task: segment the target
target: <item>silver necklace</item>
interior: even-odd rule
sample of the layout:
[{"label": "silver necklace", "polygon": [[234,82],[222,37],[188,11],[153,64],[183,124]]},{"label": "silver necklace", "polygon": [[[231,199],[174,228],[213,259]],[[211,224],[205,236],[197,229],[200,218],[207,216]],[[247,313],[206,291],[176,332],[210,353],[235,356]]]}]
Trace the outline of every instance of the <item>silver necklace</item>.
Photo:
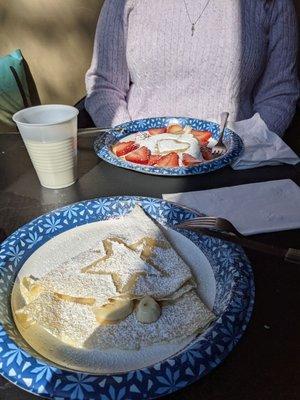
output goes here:
[{"label": "silver necklace", "polygon": [[197,19],[194,21],[192,21],[190,14],[188,10],[188,7],[186,1],[187,0],[183,0],[185,7],[186,13],[191,24],[191,36],[193,36],[195,32],[196,25],[199,21],[207,7],[210,2],[210,0],[207,0],[206,4],[205,5]]}]

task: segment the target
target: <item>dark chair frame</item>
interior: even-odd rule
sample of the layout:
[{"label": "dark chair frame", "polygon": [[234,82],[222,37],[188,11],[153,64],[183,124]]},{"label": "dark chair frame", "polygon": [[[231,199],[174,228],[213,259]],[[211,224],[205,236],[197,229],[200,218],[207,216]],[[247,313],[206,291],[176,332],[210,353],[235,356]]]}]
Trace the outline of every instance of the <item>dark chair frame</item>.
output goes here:
[{"label": "dark chair frame", "polygon": [[79,110],[78,119],[78,128],[87,128],[94,127],[95,125],[92,119],[89,114],[85,108],[85,97],[84,97],[78,101],[74,106],[75,107]]}]

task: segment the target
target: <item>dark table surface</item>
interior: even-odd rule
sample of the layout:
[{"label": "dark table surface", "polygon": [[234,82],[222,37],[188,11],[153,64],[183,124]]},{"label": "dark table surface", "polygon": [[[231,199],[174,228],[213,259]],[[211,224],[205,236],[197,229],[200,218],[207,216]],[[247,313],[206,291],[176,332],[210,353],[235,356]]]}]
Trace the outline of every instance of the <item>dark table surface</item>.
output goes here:
[{"label": "dark table surface", "polygon": [[[300,294],[300,266],[284,263],[278,259],[251,251],[246,251],[253,267],[256,287],[256,298],[254,310],[248,329],[238,345],[222,364],[207,376],[196,383],[176,393],[165,398],[169,400],[246,400],[250,399],[295,400],[300,398],[300,321],[299,316]],[[41,187],[30,161],[23,143],[17,135],[0,134],[0,225],[7,235],[33,218],[48,211],[76,201],[102,196],[121,195],[141,195],[159,197],[164,193],[200,190],[256,182],[289,178],[300,185],[300,167],[284,166],[258,168],[253,170],[233,171],[230,167],[205,175],[179,178],[148,176],[131,171],[121,170],[98,159],[92,149],[90,138],[79,138],[79,181],[67,189],[52,190]],[[280,246],[300,248],[300,237],[299,230],[257,235],[255,239]],[[21,400],[36,399],[37,397],[23,391],[0,377],[0,400]],[[297,147],[296,134],[299,138],[300,124],[298,123],[287,133],[293,148]]]}]

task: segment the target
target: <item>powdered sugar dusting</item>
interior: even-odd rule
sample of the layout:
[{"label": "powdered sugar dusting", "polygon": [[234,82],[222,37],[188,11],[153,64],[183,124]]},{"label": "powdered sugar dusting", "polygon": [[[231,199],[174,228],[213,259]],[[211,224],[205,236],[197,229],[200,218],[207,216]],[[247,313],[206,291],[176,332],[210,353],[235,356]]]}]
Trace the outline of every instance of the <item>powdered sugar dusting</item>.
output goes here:
[{"label": "powdered sugar dusting", "polygon": [[70,269],[57,268],[45,276],[42,280],[43,285],[51,291],[75,297],[88,298],[94,298],[98,305],[106,304],[110,298],[117,297],[118,293],[112,278],[111,275],[98,275],[98,276],[90,274],[75,273]]},{"label": "powdered sugar dusting", "polygon": [[[54,253],[55,262],[44,271],[39,271],[38,279],[44,290],[36,299],[22,308],[21,312],[35,321],[37,327],[42,327],[61,342],[78,350],[87,351],[94,349],[103,351],[108,349],[137,350],[164,343],[180,343],[203,329],[214,319],[214,315],[203,303],[195,291],[196,284],[190,269],[170,245],[160,229],[144,212],[139,206],[125,217],[97,223],[97,232],[90,235],[84,233],[74,246],[75,254],[72,259],[63,259],[59,266],[57,254],[64,255],[58,239],[51,248]],[[158,300],[162,311],[161,317],[156,322],[149,324],[141,324],[136,317],[136,309],[126,318],[112,325],[102,325],[96,320],[94,308],[106,304],[112,299],[116,299],[121,296],[135,299],[135,308],[140,298],[147,294]],[[130,289],[122,293],[122,288],[127,285],[134,274],[138,274],[138,278]],[[51,358],[51,350],[44,346],[43,354]],[[26,329],[22,329],[22,333],[27,341],[31,343],[30,333],[26,337]],[[82,303],[86,298],[96,300],[93,304]],[[70,298],[60,297],[56,294],[66,295]],[[64,245],[70,246],[67,240]],[[30,327],[29,332],[33,332]]]},{"label": "powdered sugar dusting", "polygon": [[214,318],[213,313],[206,308],[194,290],[179,298],[176,302],[163,304],[161,317],[155,322],[151,324],[141,324],[136,318],[135,312],[117,325],[100,326],[90,337],[85,343],[86,348],[98,348],[96,347],[108,348],[115,346],[122,349],[138,349],[156,343],[163,343],[189,336],[196,332],[198,333],[206,327]]}]

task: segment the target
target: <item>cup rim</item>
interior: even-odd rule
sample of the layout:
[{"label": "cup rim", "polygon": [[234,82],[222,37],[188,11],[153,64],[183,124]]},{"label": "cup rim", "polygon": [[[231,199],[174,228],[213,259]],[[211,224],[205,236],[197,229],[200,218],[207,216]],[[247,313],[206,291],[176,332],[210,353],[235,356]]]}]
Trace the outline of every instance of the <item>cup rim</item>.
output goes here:
[{"label": "cup rim", "polygon": [[[69,105],[59,104],[51,104],[47,105],[41,105],[25,108],[16,112],[17,113],[13,114],[12,119],[17,125],[28,126],[42,127],[43,126],[50,126],[68,122],[73,119],[73,118],[79,114],[79,110],[75,107]],[[54,122],[44,123],[31,123],[23,122],[18,120],[18,117],[23,114],[28,110],[43,108],[59,108],[57,107],[65,108],[69,108],[67,109],[73,110],[74,114],[66,119],[58,120]]]}]

